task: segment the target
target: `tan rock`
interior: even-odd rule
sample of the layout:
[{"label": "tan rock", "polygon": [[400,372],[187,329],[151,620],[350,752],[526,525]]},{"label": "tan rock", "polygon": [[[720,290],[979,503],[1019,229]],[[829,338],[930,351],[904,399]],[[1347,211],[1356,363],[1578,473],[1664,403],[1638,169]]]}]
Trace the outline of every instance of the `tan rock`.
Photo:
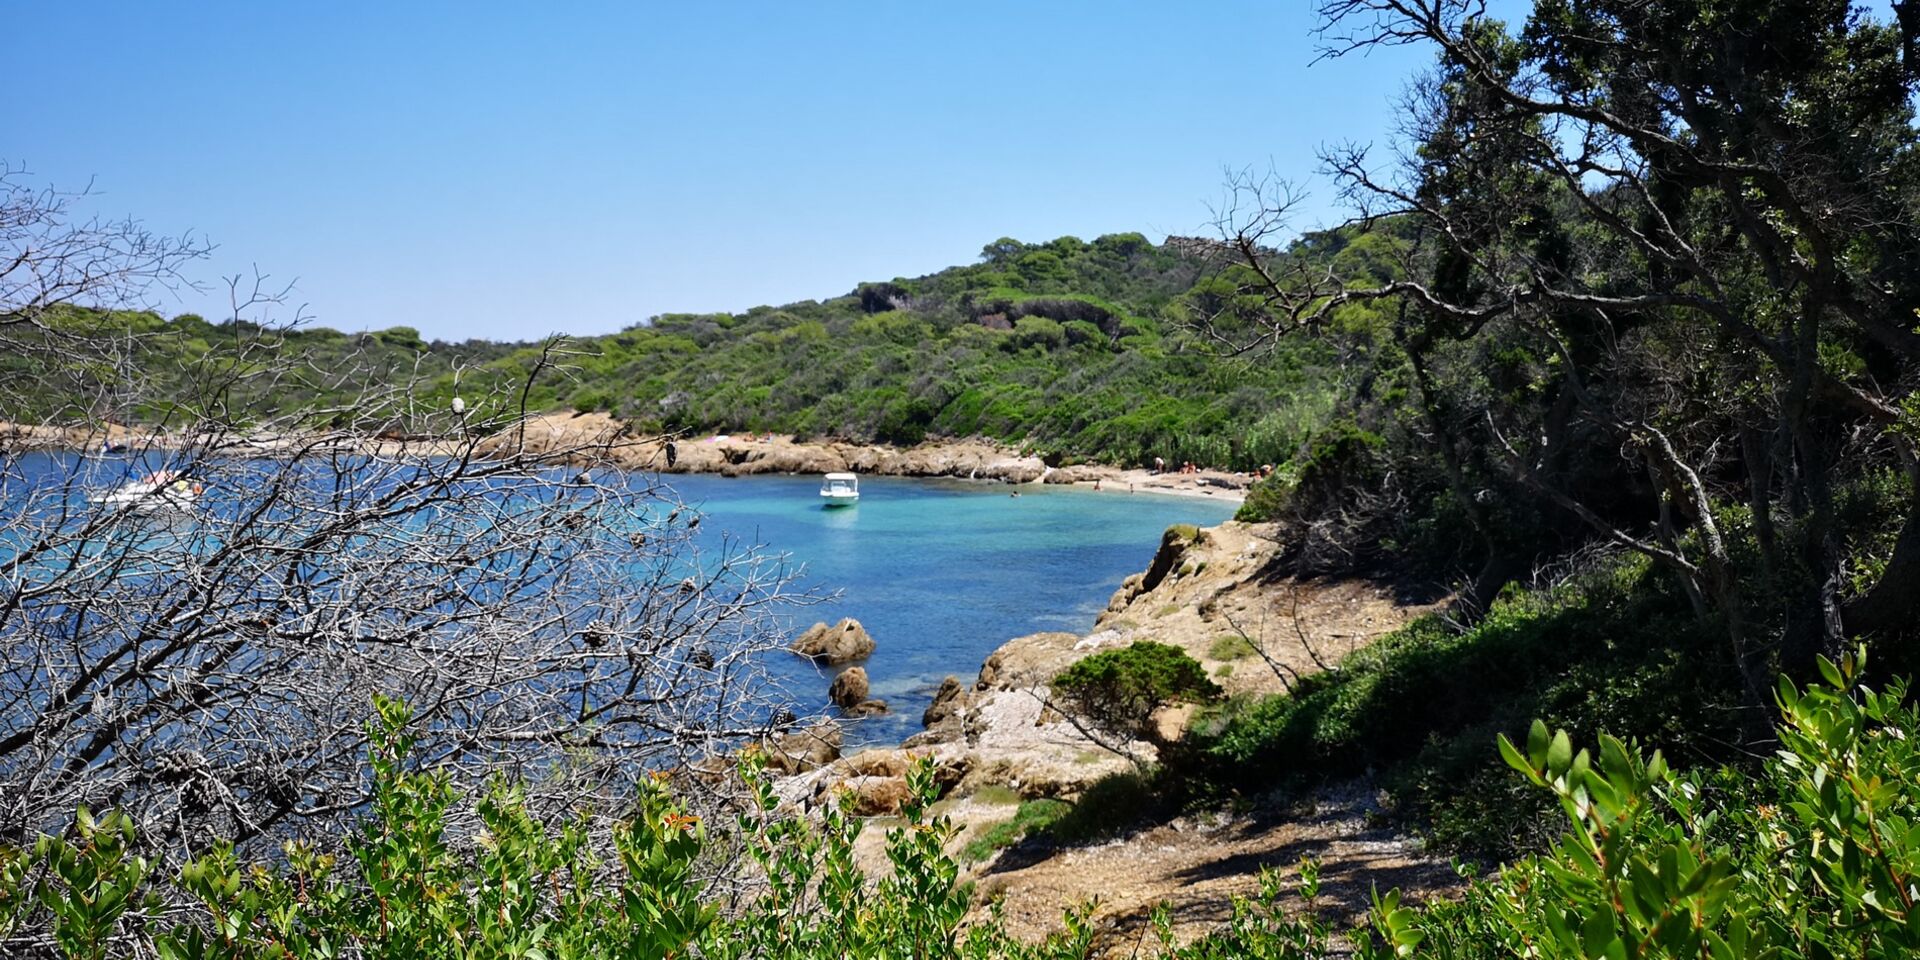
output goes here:
[{"label": "tan rock", "polygon": [[885,700],[877,699],[867,699],[845,708],[843,712],[852,717],[862,717],[884,715],[889,713],[889,706]]},{"label": "tan rock", "polygon": [[875,641],[858,621],[851,618],[844,618],[831,626],[818,622],[798,636],[789,648],[794,653],[828,665],[837,665],[867,658],[875,648]]},{"label": "tan rock", "polygon": [[912,793],[903,777],[883,776],[854,776],[833,784],[828,788],[842,794],[846,811],[856,816],[880,816],[897,814]]},{"label": "tan rock", "polygon": [[930,705],[924,712],[922,717],[923,727],[932,728],[950,719],[963,706],[964,686],[957,676],[948,676],[943,680]]},{"label": "tan rock", "polygon": [[823,721],[805,729],[776,738],[758,748],[765,758],[769,769],[784,775],[794,775],[823,768],[841,757],[843,734],[839,725],[831,721]]},{"label": "tan rock", "polygon": [[856,666],[845,669],[835,677],[827,692],[830,701],[843,708],[852,709],[868,699],[870,687],[868,675],[864,668]]},{"label": "tan rock", "polygon": [[906,750],[873,749],[846,758],[836,765],[836,771],[843,771],[848,777],[904,777],[915,760],[914,755]]}]

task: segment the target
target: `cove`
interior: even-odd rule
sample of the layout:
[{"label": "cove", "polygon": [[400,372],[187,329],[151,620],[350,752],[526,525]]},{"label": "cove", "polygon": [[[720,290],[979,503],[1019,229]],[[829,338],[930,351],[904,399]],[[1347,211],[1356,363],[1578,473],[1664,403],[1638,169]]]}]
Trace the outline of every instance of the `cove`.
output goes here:
[{"label": "cove", "polygon": [[[702,533],[729,534],[789,556],[802,575],[798,587],[839,598],[793,612],[791,634],[816,621],[851,616],[867,626],[878,646],[866,664],[874,696],[889,701],[891,714],[848,724],[848,745],[890,745],[921,730],[920,717],[942,678],[950,674],[971,683],[983,659],[1008,639],[1040,631],[1086,631],[1124,577],[1146,569],[1166,527],[1175,524],[1213,525],[1231,517],[1238,504],[1198,497],[1100,492],[1070,487],[862,477],[858,506],[827,510],[819,504],[817,476],[727,478],[688,474],[661,478],[683,500],[703,513]],[[834,672],[795,657],[780,657],[771,665],[804,714],[827,710],[826,690]]]}]

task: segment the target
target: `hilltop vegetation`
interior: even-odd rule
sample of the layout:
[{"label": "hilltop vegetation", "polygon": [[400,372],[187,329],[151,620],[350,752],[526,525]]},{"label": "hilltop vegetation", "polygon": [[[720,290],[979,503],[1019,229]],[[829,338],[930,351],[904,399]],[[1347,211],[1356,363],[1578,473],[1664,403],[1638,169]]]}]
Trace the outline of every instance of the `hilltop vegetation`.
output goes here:
[{"label": "hilltop vegetation", "polygon": [[[570,340],[563,345],[425,341],[410,327],[350,335],[319,328],[276,331],[245,324],[212,325],[195,316],[72,314],[75,325],[106,320],[142,340],[136,371],[149,378],[219,375],[205,360],[236,340],[305,358],[311,375],[297,381],[236,381],[230,395],[241,409],[332,409],[369,387],[406,383],[423,406],[437,410],[456,393],[491,405],[609,412],[645,431],[769,431],[911,445],[931,435],[989,437],[1062,458],[1140,464],[1154,457],[1243,469],[1284,459],[1326,418],[1342,388],[1333,353],[1322,344],[1301,342],[1258,364],[1224,361],[1185,320],[1222,291],[1219,269],[1189,244],[1154,245],[1138,233],[1030,244],[1004,238],[985,247],[980,262],[922,277],[864,284],[844,296],[729,314],[667,314],[611,335]],[[166,413],[149,405],[126,414],[148,422]],[[524,393],[520,381],[545,364],[547,371]]]}]

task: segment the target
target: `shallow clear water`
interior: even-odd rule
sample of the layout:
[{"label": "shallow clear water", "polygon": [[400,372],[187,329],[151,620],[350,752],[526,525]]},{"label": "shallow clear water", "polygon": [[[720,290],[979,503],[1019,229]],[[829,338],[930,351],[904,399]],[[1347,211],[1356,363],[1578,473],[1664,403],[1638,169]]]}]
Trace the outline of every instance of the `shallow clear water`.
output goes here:
[{"label": "shallow clear water", "polygon": [[[723,478],[703,475],[666,478],[669,485],[706,515],[702,530],[722,530],[788,554],[805,569],[803,584],[819,592],[840,591],[839,600],[796,612],[795,633],[814,621],[852,616],[876,638],[877,650],[866,664],[875,697],[889,701],[892,715],[862,722],[849,738],[860,743],[891,743],[919,731],[921,715],[942,678],[950,673],[971,682],[984,658],[1007,639],[1044,630],[1086,631],[1123,578],[1148,566],[1164,528],[1175,523],[1213,524],[1231,517],[1235,504],[1201,498],[1103,492],[1026,484],[1015,498],[1006,484],[862,477],[859,505],[829,510],[818,504],[818,477]],[[775,665],[801,699],[822,706],[832,673],[792,657]]]},{"label": "shallow clear water", "polygon": [[[816,620],[859,619],[876,639],[878,649],[866,664],[874,696],[889,701],[892,714],[862,721],[848,733],[852,744],[892,743],[919,731],[919,719],[942,678],[950,674],[971,682],[985,657],[1009,638],[1046,630],[1085,632],[1123,578],[1148,566],[1164,528],[1177,523],[1209,525],[1231,517],[1235,504],[1207,499],[1026,485],[1014,488],[998,483],[863,477],[859,505],[834,509],[821,507],[816,476],[728,478],[692,474],[663,478],[679,497],[705,514],[699,533],[708,540],[727,534],[789,556],[801,573],[800,590],[839,598],[792,612],[788,629],[794,635]],[[81,458],[33,454],[16,464],[18,488],[0,489],[0,503],[38,487],[67,491],[66,507],[85,513],[85,492],[112,489],[133,475],[163,466],[156,458]],[[825,694],[833,672],[782,654],[769,664],[788,686],[802,715],[828,709]],[[173,531],[160,527],[145,532],[159,544]],[[10,548],[0,530],[0,557]],[[80,482],[64,486],[68,473]]]}]

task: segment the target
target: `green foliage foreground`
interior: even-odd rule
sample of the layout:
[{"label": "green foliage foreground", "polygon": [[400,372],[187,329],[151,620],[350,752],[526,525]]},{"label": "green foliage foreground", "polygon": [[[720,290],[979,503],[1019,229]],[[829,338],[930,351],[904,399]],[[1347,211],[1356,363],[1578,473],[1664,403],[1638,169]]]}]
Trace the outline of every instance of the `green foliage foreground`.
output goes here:
[{"label": "green foliage foreground", "polygon": [[[927,808],[937,789],[926,767],[912,774],[915,795],[884,843],[891,870],[878,880],[861,873],[851,853],[862,823],[831,804],[813,819],[779,816],[767,782],[747,771],[758,801],[728,830],[711,830],[657,783],[640,798],[633,816],[604,832],[587,819],[556,826],[532,817],[514,789],[502,784],[474,806],[482,831],[466,846],[447,836],[456,798],[441,777],[408,769],[407,709],[385,700],[371,732],[377,798],[342,859],[293,845],[282,863],[244,865],[221,846],[163,879],[135,851],[138,839],[122,817],[81,813],[69,835],[0,853],[0,923],[10,947],[53,944],[57,955],[77,959],[150,954],[182,960],[282,957],[533,958],[662,957],[900,957],[1055,958],[1087,956],[1095,935],[1086,910],[1067,915],[1063,931],[1038,946],[1013,942],[991,908],[962,929],[973,895],[944,849],[954,828]],[[1900,681],[1878,691],[1859,684],[1860,655],[1819,665],[1823,680],[1803,689],[1779,683],[1779,751],[1758,776],[1681,772],[1608,735],[1590,752],[1536,722],[1524,746],[1499,738],[1502,758],[1561,807],[1570,827],[1551,852],[1523,859],[1473,886],[1460,901],[1410,908],[1395,892],[1377,895],[1363,927],[1340,934],[1316,917],[1320,867],[1308,861],[1291,887],[1269,871],[1260,896],[1236,903],[1227,926],[1180,948],[1165,912],[1156,918],[1163,956],[1313,958],[1350,949],[1367,960],[1390,957],[1691,958],[1903,957],[1920,950],[1920,915],[1914,905],[1920,874],[1920,718]],[[723,906],[697,869],[718,849],[743,851],[754,892]]]}]

